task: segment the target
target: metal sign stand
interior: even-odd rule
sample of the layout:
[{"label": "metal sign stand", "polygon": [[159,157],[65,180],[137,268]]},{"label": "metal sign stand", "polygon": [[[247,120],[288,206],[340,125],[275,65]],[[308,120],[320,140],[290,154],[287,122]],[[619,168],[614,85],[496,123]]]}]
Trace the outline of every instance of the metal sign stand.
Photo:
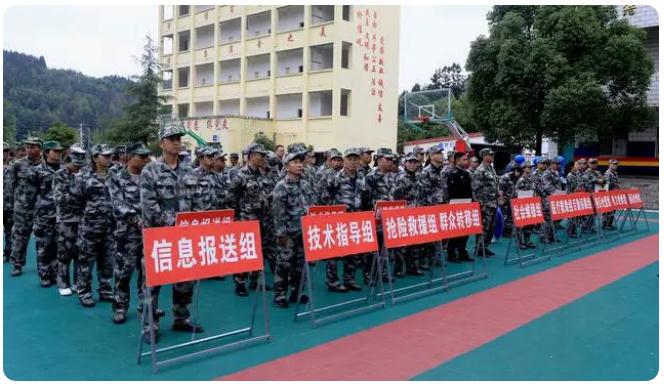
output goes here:
[{"label": "metal sign stand", "polygon": [[[264,271],[260,271],[261,281],[256,289],[256,294],[253,302],[249,325],[246,327],[196,340],[193,331],[191,341],[160,348],[156,348],[155,337],[155,327],[150,288],[144,288],[147,305],[143,305],[142,318],[148,317],[149,321],[150,351],[143,352],[144,336],[145,329],[141,319],[140,325],[138,354],[136,363],[140,364],[143,357],[150,356],[153,370],[156,374],[159,368],[179,362],[210,354],[255,344],[261,342],[268,342],[271,338],[269,331],[269,314],[268,310]],[[199,351],[189,353],[163,360],[158,360],[158,354],[195,345],[246,333],[246,338],[236,341],[223,344]],[[254,335],[254,327],[258,305],[259,295],[262,300],[265,333],[260,335]],[[198,316],[199,296],[199,280],[195,287],[194,320]]]},{"label": "metal sign stand", "polygon": [[[542,252],[540,257],[537,256],[538,250],[540,250],[540,245],[542,238],[542,233],[534,228],[531,233],[537,232],[539,237],[535,244],[535,249],[531,252],[521,252],[519,237],[524,232],[523,228],[514,227],[513,235],[509,239],[504,261],[504,265],[510,265],[518,263],[520,267],[524,267],[546,261],[551,259],[550,255],[545,256],[547,245],[543,243],[541,250]],[[510,258],[512,244],[514,244],[517,256]]]},{"label": "metal sign stand", "polygon": [[[299,288],[298,298],[294,315],[294,321],[297,322],[299,318],[309,316],[313,327],[315,328],[322,324],[351,316],[356,314],[365,312],[380,308],[385,309],[384,289],[382,278],[381,258],[377,251],[371,266],[370,278],[372,282],[377,281],[380,285],[381,293],[376,295],[375,288],[376,284],[372,284],[366,296],[362,298],[353,299],[321,307],[316,307],[312,281],[315,274],[311,272],[309,263],[305,261]],[[300,312],[300,304],[305,285],[307,294],[309,299],[304,311]],[[332,314],[322,315],[320,314],[333,312]],[[360,303],[364,303],[364,305],[356,306]],[[348,257],[354,257],[350,255]]]}]

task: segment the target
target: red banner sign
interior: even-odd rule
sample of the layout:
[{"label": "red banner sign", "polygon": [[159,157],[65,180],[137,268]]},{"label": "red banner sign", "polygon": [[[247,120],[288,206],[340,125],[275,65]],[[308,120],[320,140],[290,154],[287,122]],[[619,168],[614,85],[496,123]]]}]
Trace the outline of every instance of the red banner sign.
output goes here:
[{"label": "red banner sign", "polygon": [[482,233],[482,226],[480,206],[478,202],[450,204],[389,210],[382,211],[382,225],[386,248],[402,247],[409,245],[427,243],[455,237],[459,237]]},{"label": "red banner sign", "polygon": [[629,207],[633,209],[639,209],[643,207],[643,202],[641,198],[639,189],[635,188],[633,188],[626,190],[626,191],[629,204]]},{"label": "red banner sign", "polygon": [[374,217],[372,211],[345,213],[330,215],[308,215],[301,218],[303,241],[306,262],[308,262],[368,252],[375,252],[378,248],[378,244]]},{"label": "red banner sign", "polygon": [[614,211],[615,210],[621,210],[629,208],[629,202],[626,191],[621,190],[613,190],[608,192],[609,194]]},{"label": "red banner sign", "polygon": [[330,205],[328,206],[310,206],[308,209],[308,215],[321,215],[338,214],[346,212],[347,207],[344,205]]},{"label": "red banner sign", "polygon": [[520,198],[510,199],[513,222],[516,227],[521,228],[525,226],[539,224],[544,222],[544,216],[542,210],[542,205],[541,198],[537,197],[528,197],[524,198]]},{"label": "red banner sign", "polygon": [[178,212],[176,215],[176,226],[185,227],[202,225],[215,224],[228,223],[233,221],[235,213],[233,209],[225,209],[223,210],[204,211],[194,212]]},{"label": "red banner sign", "polygon": [[260,225],[258,221],[238,221],[222,225],[214,224],[191,226],[185,232],[180,226],[167,227],[147,228],[143,230],[143,237],[146,277],[146,285],[150,287],[180,282],[197,280],[212,277],[259,270],[263,270],[263,259],[261,245]]},{"label": "red banner sign", "polygon": [[576,193],[561,195],[553,195],[548,198],[551,211],[551,217],[553,221],[595,214],[594,213],[590,194],[585,192],[578,192]]},{"label": "red banner sign", "polygon": [[384,210],[406,208],[408,203],[404,200],[398,200],[392,201],[380,200],[376,202],[374,210],[376,219],[380,219],[381,217],[380,213]]},{"label": "red banner sign", "polygon": [[612,191],[602,191],[596,192],[591,194],[595,208],[596,213],[600,214],[615,211],[616,209],[612,204],[611,199]]}]

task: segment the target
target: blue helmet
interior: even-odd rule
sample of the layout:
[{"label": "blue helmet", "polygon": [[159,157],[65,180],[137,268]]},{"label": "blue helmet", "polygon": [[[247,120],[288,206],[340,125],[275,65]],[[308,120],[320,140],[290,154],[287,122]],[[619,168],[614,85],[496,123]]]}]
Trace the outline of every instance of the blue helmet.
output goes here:
[{"label": "blue helmet", "polygon": [[525,157],[521,154],[519,154],[514,157],[514,162],[518,165],[523,165],[525,161]]},{"label": "blue helmet", "polygon": [[559,155],[558,157],[557,155],[556,161],[557,163],[561,165],[561,166],[566,164],[565,158],[564,157]]},{"label": "blue helmet", "polygon": [[534,166],[539,165],[537,164],[541,161],[541,157],[539,156],[535,156],[532,161],[532,162]]}]

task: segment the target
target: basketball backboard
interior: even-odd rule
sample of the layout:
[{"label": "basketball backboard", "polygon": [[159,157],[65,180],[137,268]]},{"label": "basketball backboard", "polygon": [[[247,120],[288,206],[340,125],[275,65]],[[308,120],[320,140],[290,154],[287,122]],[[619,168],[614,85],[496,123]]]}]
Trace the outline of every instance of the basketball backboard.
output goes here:
[{"label": "basketball backboard", "polygon": [[407,92],[404,96],[404,113],[403,120],[409,123],[421,123],[425,122],[442,123],[448,122],[452,120],[451,103],[451,91],[448,87],[443,89],[427,90],[423,91]]}]

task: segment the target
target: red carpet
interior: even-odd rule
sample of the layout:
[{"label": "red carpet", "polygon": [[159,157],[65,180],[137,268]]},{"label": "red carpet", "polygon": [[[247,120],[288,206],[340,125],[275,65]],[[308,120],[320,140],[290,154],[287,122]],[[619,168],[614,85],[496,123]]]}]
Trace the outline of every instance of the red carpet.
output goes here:
[{"label": "red carpet", "polygon": [[388,323],[220,378],[224,380],[407,380],[488,342],[658,260],[658,234],[643,239],[567,263],[557,267]]}]

